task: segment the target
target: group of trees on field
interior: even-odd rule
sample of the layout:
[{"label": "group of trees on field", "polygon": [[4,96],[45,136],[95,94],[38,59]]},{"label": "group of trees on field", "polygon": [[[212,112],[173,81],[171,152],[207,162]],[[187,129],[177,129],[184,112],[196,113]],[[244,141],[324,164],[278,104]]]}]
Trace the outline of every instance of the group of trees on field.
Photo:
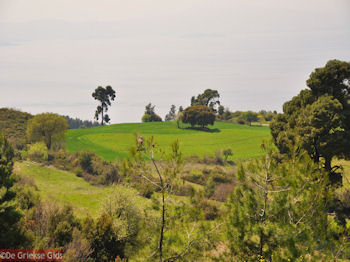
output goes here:
[{"label": "group of trees on field", "polygon": [[70,129],[77,129],[88,128],[92,127],[101,126],[99,125],[101,124],[96,121],[82,120],[78,118],[74,118],[70,117],[67,115],[63,115],[63,119],[64,117],[67,121]]}]

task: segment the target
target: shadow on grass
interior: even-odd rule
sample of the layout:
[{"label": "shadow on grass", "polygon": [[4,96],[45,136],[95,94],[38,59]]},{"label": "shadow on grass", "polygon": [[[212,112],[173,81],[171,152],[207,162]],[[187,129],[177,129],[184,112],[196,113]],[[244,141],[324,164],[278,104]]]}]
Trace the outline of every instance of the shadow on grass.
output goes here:
[{"label": "shadow on grass", "polygon": [[186,127],[181,129],[193,130],[212,133],[217,133],[221,132],[220,129],[214,128],[216,129],[211,129],[206,127],[202,128],[203,127]]}]

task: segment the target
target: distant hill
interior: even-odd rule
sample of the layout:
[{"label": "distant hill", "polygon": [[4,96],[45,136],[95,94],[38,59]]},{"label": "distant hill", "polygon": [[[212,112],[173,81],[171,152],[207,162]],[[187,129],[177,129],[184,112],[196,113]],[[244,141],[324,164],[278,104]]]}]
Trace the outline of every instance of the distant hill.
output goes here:
[{"label": "distant hill", "polygon": [[128,157],[130,148],[134,145],[135,140],[134,135],[135,132],[141,135],[145,138],[154,135],[156,141],[165,149],[169,149],[172,142],[178,139],[180,143],[180,148],[184,156],[191,156],[196,155],[202,157],[206,155],[210,156],[214,156],[218,150],[231,148],[233,153],[233,159],[247,159],[256,157],[262,155],[263,153],[260,147],[262,140],[271,138],[269,127],[261,126],[249,126],[217,121],[213,127],[206,131],[185,128],[179,129],[175,122],[127,123],[129,124],[118,124],[85,129],[68,130],[66,134],[66,143],[68,151],[72,152],[83,150],[89,150],[94,152],[104,159],[109,160],[122,159]]},{"label": "distant hill", "polygon": [[10,108],[0,108],[0,130],[16,149],[21,149],[25,146],[26,142],[26,135],[27,121],[34,116],[22,111]]}]

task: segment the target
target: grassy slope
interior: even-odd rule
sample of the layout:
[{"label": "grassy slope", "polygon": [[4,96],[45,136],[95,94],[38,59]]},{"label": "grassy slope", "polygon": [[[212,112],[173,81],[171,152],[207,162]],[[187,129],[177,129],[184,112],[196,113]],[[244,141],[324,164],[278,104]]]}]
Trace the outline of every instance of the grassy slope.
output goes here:
[{"label": "grassy slope", "polygon": [[[30,162],[16,162],[15,167],[15,173],[32,178],[37,186],[42,199],[49,199],[56,200],[59,204],[67,203],[73,206],[76,214],[81,217],[84,217],[89,214],[94,217],[100,214],[101,202],[108,197],[113,190],[133,190],[136,194],[135,190],[119,186],[100,187],[91,185],[81,178],[72,173],[56,169],[52,167],[44,166]],[[142,202],[142,206],[146,206],[147,200],[141,197],[137,197],[138,201]]]},{"label": "grassy slope", "polygon": [[256,157],[262,154],[259,146],[263,139],[267,139],[270,137],[269,128],[261,126],[252,126],[252,127],[230,123],[218,122],[211,128],[215,132],[209,132],[186,129],[178,129],[175,122],[155,122],[153,123],[143,123],[121,124],[85,129],[73,130],[69,130],[66,135],[67,147],[70,152],[86,149],[93,151],[106,160],[114,160],[117,158],[123,158],[128,156],[129,149],[134,145],[134,137],[133,133],[136,132],[146,137],[151,135],[155,136],[156,140],[161,146],[166,147],[170,145],[175,139],[179,139],[182,151],[184,156],[199,155],[197,156],[212,155],[218,150],[231,147],[234,153],[234,159],[246,159]]}]

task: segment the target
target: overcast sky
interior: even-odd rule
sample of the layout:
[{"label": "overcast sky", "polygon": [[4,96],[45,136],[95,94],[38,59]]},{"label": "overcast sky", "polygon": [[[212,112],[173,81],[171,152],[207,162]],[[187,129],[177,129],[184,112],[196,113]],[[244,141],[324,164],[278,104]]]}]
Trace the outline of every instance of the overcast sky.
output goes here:
[{"label": "overcast sky", "polygon": [[305,82],[311,72],[317,67],[322,67],[330,59],[350,60],[350,0],[162,0],[30,0],[0,0],[0,107],[14,107],[31,113],[52,112],[92,120],[97,103],[90,95],[96,87],[110,85],[115,89],[117,97],[109,110],[111,123],[130,122],[139,122],[143,114],[145,105],[150,102],[156,106],[156,111],[162,118],[169,110],[171,104],[188,106],[191,97],[209,88],[218,90],[221,96],[221,103],[233,110],[281,110],[283,103],[306,87]]}]

